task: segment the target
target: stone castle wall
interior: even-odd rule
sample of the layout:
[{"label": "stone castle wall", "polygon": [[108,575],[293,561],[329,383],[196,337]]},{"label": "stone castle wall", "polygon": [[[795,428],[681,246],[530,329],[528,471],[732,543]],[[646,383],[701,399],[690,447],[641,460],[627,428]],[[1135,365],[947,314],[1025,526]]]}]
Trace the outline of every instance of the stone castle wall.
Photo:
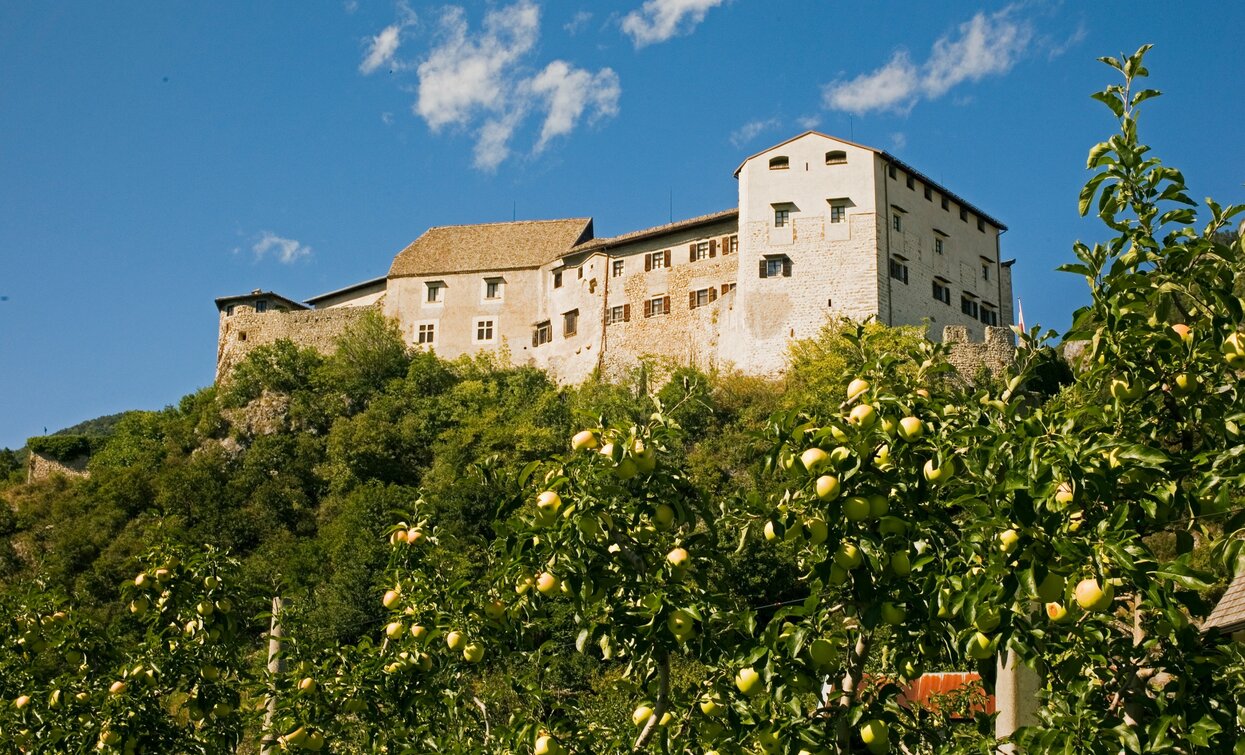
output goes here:
[{"label": "stone castle wall", "polygon": [[1002,375],[1014,360],[1015,348],[1013,334],[1009,328],[999,327],[985,327],[984,340],[978,341],[971,340],[969,328],[962,326],[946,326],[943,330],[943,342],[949,345],[948,360],[964,378],[971,380],[982,367],[987,368],[994,376]]},{"label": "stone castle wall", "polygon": [[29,455],[27,469],[28,475],[27,482],[33,482],[46,479],[54,475],[58,474],[68,477],[88,477],[87,466],[90,456],[84,455],[63,461],[39,454],[32,451]]},{"label": "stone castle wall", "polygon": [[227,374],[256,347],[273,343],[281,339],[289,339],[302,346],[313,348],[326,355],[334,351],[337,340],[349,326],[369,311],[372,307],[342,307],[321,310],[275,311],[260,313],[248,311],[230,315],[221,313],[220,322],[216,377],[218,381]]}]

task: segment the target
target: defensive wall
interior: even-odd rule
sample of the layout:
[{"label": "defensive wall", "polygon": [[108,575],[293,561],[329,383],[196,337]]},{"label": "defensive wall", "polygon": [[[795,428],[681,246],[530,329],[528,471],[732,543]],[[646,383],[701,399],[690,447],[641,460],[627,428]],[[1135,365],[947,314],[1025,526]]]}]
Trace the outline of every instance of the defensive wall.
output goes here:
[{"label": "defensive wall", "polygon": [[245,311],[229,314],[222,312],[220,316],[216,378],[218,382],[255,348],[287,338],[300,346],[313,348],[326,355],[334,351],[338,338],[371,307],[340,307],[319,310],[269,311],[260,313]]}]

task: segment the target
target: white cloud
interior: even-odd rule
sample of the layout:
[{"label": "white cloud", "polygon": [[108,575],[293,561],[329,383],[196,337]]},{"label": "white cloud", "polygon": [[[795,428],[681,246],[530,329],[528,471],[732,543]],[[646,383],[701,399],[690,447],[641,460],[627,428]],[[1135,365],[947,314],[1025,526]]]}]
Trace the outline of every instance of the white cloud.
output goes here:
[{"label": "white cloud", "polygon": [[921,99],[936,100],[959,84],[1008,72],[1026,52],[1034,34],[1029,21],[1014,18],[1018,6],[1012,5],[992,14],[980,12],[959,26],[955,35],[944,35],[933,43],[929,57],[920,67],[912,62],[907,52],[898,50],[882,68],[847,81],[836,81],[826,86],[823,95],[824,103],[828,108],[861,114],[874,110],[906,113]]},{"label": "white cloud", "polygon": [[907,139],[905,134],[901,132],[896,132],[889,135],[893,150],[899,151],[905,148],[907,144]]},{"label": "white cloud", "polygon": [[569,22],[564,25],[564,30],[569,34],[573,36],[582,31],[593,18],[592,12],[582,10],[575,13]]},{"label": "white cloud", "polygon": [[271,253],[278,261],[284,264],[291,264],[304,257],[309,256],[312,252],[311,247],[301,244],[298,240],[284,238],[267,231],[263,231],[260,237],[251,248],[257,260],[261,260]]},{"label": "white cloud", "polygon": [[400,44],[401,27],[395,24],[387,27],[372,39],[367,52],[359,67],[360,72],[366,75],[371,73],[393,60]]},{"label": "white cloud", "polygon": [[393,113],[385,111],[381,113],[381,119],[385,126],[389,126],[393,124],[394,120]]},{"label": "white cloud", "polygon": [[1047,54],[1048,60],[1053,60],[1061,56],[1073,47],[1078,45],[1086,39],[1088,35],[1088,28],[1084,20],[1082,19],[1072,34],[1064,40],[1060,42],[1053,41],[1049,38],[1044,38],[1039,41],[1040,45],[1047,48]]},{"label": "white cloud", "polygon": [[530,81],[530,89],[535,96],[543,99],[546,106],[546,116],[534,152],[541,153],[551,139],[571,133],[586,110],[590,111],[590,120],[617,115],[621,89],[618,76],[611,68],[605,68],[593,74],[583,69],[578,69],[563,61],[555,60]]},{"label": "white cloud", "polygon": [[818,128],[821,123],[821,118],[815,115],[799,117],[796,122],[802,129],[811,130]]},{"label": "white cloud", "polygon": [[731,133],[729,138],[732,145],[737,148],[742,147],[764,132],[774,130],[782,125],[777,117],[765,120],[755,120],[746,123]]},{"label": "white cloud", "polygon": [[636,48],[640,48],[650,44],[664,42],[681,33],[689,33],[702,22],[709,10],[721,5],[724,0],[646,0],[641,8],[626,15],[622,21],[622,30],[632,38]]}]

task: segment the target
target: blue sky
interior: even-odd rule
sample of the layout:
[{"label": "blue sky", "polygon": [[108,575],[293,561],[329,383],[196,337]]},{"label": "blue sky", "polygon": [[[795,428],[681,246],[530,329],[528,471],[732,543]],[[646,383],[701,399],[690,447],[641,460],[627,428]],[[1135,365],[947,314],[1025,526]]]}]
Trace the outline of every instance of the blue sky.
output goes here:
[{"label": "blue sky", "polygon": [[213,298],[265,287],[299,299],[385,273],[394,254],[431,225],[590,215],[605,236],[734,206],[733,170],[743,157],[810,127],[889,150],[1011,226],[1002,240],[1028,320],[1063,330],[1084,296],[1083,282],[1052,269],[1069,258],[1072,241],[1102,239],[1102,229],[1075,216],[1086,151],[1113,128],[1108,111],[1087,96],[1113,79],[1095,58],[1153,43],[1151,84],[1165,92],[1142,118],[1142,136],[1165,161],[1184,170],[1195,197],[1245,201],[1245,107],[1235,85],[1245,66],[1239,42],[1245,7],[1236,3],[1020,3],[1006,4],[720,0],[514,1],[456,4],[357,2],[4,3],[0,8],[0,298],[0,421],[0,446],[19,447],[26,437],[109,412],[164,406],[213,380],[217,323]]}]

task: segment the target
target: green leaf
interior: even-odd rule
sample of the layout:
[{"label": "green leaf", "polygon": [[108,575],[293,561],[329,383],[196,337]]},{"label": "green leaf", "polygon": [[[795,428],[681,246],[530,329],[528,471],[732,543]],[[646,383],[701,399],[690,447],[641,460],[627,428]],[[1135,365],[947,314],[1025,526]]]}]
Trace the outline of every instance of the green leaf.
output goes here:
[{"label": "green leaf", "polygon": [[1195,745],[1202,747],[1209,747],[1211,744],[1211,738],[1222,732],[1222,726],[1208,714],[1190,726],[1187,735],[1190,742]]},{"label": "green leaf", "polygon": [[1156,577],[1174,582],[1186,588],[1199,591],[1209,589],[1214,583],[1214,576],[1206,572],[1195,569],[1177,561],[1173,561],[1164,565],[1154,573]]}]

